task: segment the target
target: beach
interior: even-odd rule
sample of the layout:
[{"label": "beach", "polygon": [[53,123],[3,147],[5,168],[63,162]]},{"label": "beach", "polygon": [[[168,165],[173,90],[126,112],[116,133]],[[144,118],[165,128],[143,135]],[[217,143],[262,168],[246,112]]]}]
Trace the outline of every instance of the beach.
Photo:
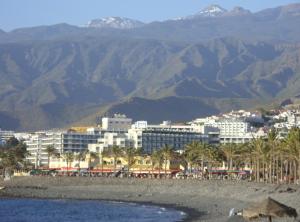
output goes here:
[{"label": "beach", "polygon": [[[300,185],[276,185],[258,183],[243,181],[231,181],[217,180],[203,181],[191,179],[186,180],[170,179],[144,179],[122,178],[76,177],[59,177],[36,176],[32,177],[15,177],[8,181],[0,180],[0,187],[6,187],[0,191],[0,197],[40,198],[69,199],[90,199],[133,202],[147,204],[153,204],[176,209],[186,213],[186,221],[198,222],[199,221],[227,221],[230,209],[234,208],[240,210],[256,202],[264,199],[270,197],[296,209],[299,214],[300,210]],[[295,221],[292,219],[276,219],[273,221]]]}]

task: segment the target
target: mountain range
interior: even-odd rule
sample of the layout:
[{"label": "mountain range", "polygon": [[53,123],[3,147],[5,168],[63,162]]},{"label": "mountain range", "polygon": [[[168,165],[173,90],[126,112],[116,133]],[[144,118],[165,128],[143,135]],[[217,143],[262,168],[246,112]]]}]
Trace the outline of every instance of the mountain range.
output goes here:
[{"label": "mountain range", "polygon": [[135,20],[115,17],[93,20],[83,27],[78,27],[66,24],[17,29],[10,32],[0,31],[0,128],[20,130],[32,130],[63,127],[76,123],[85,124],[95,123],[97,116],[119,112],[127,114],[136,120],[144,119],[156,122],[166,119],[177,121],[184,121],[201,116],[242,108],[253,108],[300,95],[300,46],[299,42],[300,4],[294,4],[271,9],[267,9],[256,13],[237,7],[230,11],[214,5],[204,9],[194,15],[167,21],[145,24]]}]

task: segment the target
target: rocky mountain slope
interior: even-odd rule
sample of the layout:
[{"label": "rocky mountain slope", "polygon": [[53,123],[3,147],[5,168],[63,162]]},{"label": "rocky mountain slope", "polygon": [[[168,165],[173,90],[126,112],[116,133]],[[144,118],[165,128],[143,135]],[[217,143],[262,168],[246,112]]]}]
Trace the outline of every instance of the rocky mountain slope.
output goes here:
[{"label": "rocky mountain slope", "polygon": [[300,4],[296,4],[252,13],[240,8],[229,11],[213,8],[217,14],[213,16],[198,16],[191,18],[147,24],[137,28],[124,29],[108,28],[82,28],[64,24],[20,29],[9,32],[0,32],[0,128],[16,129],[41,129],[66,126],[82,119],[93,122],[97,116],[105,113],[122,112],[144,119],[159,121],[163,118],[181,121],[188,120],[195,117],[225,111],[234,108],[249,107],[300,95],[300,49],[299,40]]}]

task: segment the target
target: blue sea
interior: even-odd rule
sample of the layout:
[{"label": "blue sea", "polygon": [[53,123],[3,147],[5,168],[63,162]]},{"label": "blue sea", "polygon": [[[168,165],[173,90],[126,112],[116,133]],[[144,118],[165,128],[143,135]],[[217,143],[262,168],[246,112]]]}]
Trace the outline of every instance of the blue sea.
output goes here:
[{"label": "blue sea", "polygon": [[131,203],[116,202],[94,201],[72,200],[51,200],[29,199],[0,199],[0,222],[52,222],[56,221],[65,222],[106,222],[110,221],[115,222],[170,222],[181,221],[186,215],[182,212],[157,206],[142,205]]}]

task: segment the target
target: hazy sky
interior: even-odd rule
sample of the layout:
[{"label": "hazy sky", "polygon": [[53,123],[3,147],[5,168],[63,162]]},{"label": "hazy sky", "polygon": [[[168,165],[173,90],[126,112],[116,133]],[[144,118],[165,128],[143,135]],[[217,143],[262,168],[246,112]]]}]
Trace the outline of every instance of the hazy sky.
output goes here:
[{"label": "hazy sky", "polygon": [[235,6],[241,6],[252,11],[257,11],[263,9],[291,3],[300,3],[300,0],[217,0],[213,1],[209,0],[0,0],[0,29],[8,31],[16,28],[23,27],[55,24],[64,22],[75,25],[82,25],[87,23],[91,19],[109,16],[118,16],[127,17],[140,20],[146,22],[157,20],[163,20],[193,14],[202,8],[212,4],[218,4],[226,9],[230,9]]}]

